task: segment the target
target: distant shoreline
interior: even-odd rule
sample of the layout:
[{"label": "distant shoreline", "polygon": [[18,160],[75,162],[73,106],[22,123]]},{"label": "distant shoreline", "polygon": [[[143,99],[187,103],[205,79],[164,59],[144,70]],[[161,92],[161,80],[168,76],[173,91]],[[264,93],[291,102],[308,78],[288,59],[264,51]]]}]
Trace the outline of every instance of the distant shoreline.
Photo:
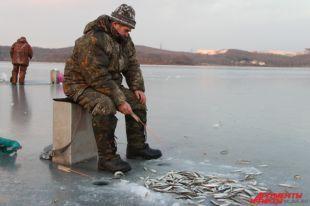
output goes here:
[{"label": "distant shoreline", "polygon": [[[310,66],[298,67],[288,67],[264,66],[245,66],[225,65],[171,65],[173,64],[168,65],[162,64],[164,65],[156,64],[139,64],[143,67],[158,67],[158,69],[165,69],[161,67],[163,67],[167,68],[172,67],[170,68],[184,67],[185,70],[187,66],[188,67],[192,68],[203,69],[225,69],[230,68],[228,69],[245,70],[257,69],[262,70],[274,70],[289,69],[293,70],[304,69],[309,69],[310,71]],[[31,67],[31,64],[35,63],[41,63],[60,64],[64,65],[66,63],[64,62],[47,62],[35,61],[31,61],[29,67]],[[9,61],[0,60],[0,63],[7,63],[11,64],[11,62]]]},{"label": "distant shoreline", "polygon": [[[249,67],[291,67],[291,68],[298,67],[310,67],[310,53],[305,52],[294,56],[270,53],[253,52],[234,49],[228,49],[223,52],[212,54],[206,54],[186,52],[171,51],[137,45],[136,48],[137,58],[141,65],[167,65],[190,66],[199,66],[203,67],[208,66],[226,66]],[[34,55],[33,62],[60,63],[64,63],[71,54],[74,47],[70,47],[55,49],[50,49],[35,47],[33,47]],[[0,46],[0,61],[10,61],[9,51],[11,47],[7,46]]]}]

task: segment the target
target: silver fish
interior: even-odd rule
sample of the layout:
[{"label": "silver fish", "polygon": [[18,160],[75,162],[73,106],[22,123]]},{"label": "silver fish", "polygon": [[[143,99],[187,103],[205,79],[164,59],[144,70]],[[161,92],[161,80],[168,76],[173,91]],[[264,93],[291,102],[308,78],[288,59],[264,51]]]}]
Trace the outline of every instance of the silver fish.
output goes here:
[{"label": "silver fish", "polygon": [[289,188],[297,188],[297,186],[288,184],[278,184],[279,186]]},{"label": "silver fish", "polygon": [[248,205],[250,198],[257,195],[260,192],[265,192],[269,190],[264,187],[258,186],[254,186],[258,182],[254,179],[258,173],[252,173],[246,174],[249,180],[245,181],[240,181],[232,179],[219,176],[212,175],[204,176],[196,172],[184,171],[176,172],[178,171],[171,171],[164,175],[157,178],[151,178],[147,177],[144,182],[145,186],[150,189],[158,192],[169,193],[173,193],[177,195],[176,199],[184,199],[191,200],[190,203],[195,202],[195,205],[206,201],[210,197],[214,197],[209,201],[214,205]]},{"label": "silver fish", "polygon": [[114,178],[118,179],[124,176],[125,176],[123,172],[120,171],[116,171],[114,174]]}]

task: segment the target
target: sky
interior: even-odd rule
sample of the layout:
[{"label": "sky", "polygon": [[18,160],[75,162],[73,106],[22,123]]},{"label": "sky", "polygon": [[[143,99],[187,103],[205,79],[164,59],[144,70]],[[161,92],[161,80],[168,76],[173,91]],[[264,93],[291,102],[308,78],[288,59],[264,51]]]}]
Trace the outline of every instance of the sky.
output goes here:
[{"label": "sky", "polygon": [[135,44],[177,51],[195,51],[199,49],[240,49],[254,51],[279,50],[294,51],[302,51],[310,46],[310,0],[146,0],[124,1],[115,0],[111,1],[101,0],[1,0],[0,11],[0,45],[11,45],[19,36],[26,36],[31,45],[49,48],[56,48],[73,46],[76,39],[81,35],[86,24],[103,14],[109,14],[118,6],[123,3],[133,6],[136,12],[136,29],[131,32],[131,36]]}]

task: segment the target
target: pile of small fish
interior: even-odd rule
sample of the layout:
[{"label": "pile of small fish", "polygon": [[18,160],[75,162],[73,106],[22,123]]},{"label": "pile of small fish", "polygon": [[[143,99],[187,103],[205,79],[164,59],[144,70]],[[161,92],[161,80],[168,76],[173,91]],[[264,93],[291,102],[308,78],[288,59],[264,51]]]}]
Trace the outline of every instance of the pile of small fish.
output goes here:
[{"label": "pile of small fish", "polygon": [[209,199],[213,205],[250,205],[250,199],[255,197],[259,192],[269,192],[268,188],[257,185],[257,181],[255,179],[255,174],[248,174],[241,180],[235,180],[227,178],[212,175],[204,176],[196,172],[182,171],[178,172],[174,171],[170,171],[165,175],[161,177],[155,179],[151,178],[147,178],[143,181],[146,187],[155,191],[165,193],[173,193],[178,195],[177,199],[187,199],[191,202],[196,203],[202,203]]}]

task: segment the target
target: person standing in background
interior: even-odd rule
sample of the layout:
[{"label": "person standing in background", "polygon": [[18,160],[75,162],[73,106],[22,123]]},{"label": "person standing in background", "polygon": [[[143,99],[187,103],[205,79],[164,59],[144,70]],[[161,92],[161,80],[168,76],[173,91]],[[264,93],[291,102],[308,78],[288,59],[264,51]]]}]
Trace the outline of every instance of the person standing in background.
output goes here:
[{"label": "person standing in background", "polygon": [[23,85],[24,83],[27,68],[29,64],[30,59],[32,59],[33,55],[32,47],[28,43],[25,37],[20,37],[12,46],[10,51],[11,61],[12,59],[13,68],[12,75],[10,81],[12,84],[16,84],[18,79],[19,84]]}]

